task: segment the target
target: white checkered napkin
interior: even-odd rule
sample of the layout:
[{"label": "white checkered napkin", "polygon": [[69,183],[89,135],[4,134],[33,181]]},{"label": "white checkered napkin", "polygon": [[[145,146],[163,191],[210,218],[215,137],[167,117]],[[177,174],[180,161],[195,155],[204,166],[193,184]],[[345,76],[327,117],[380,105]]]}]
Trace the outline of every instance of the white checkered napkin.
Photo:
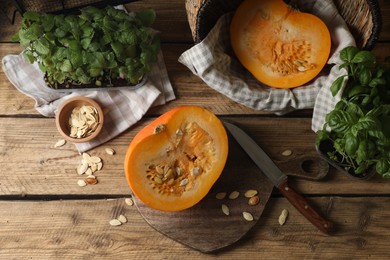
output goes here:
[{"label": "white checkered napkin", "polygon": [[[290,89],[278,89],[268,87],[257,81],[237,60],[233,58],[229,37],[229,27],[233,14],[226,14],[220,18],[215,26],[203,41],[185,52],[179,57],[179,61],[189,68],[194,74],[198,76],[210,87],[239,103],[254,109],[272,112],[276,114],[284,114],[299,109],[314,108],[317,96],[321,88],[326,84],[330,73],[335,71],[324,70],[316,79],[301,87]],[[298,8],[314,14],[320,17],[327,25],[331,33],[333,46],[328,66],[333,66],[335,51],[341,49],[338,47],[354,40],[348,31],[345,23],[338,13],[336,8],[331,0],[316,1],[312,0],[300,1],[293,1]]]},{"label": "white checkered napkin", "polygon": [[90,142],[80,143],[75,144],[79,152],[84,152],[112,139],[140,120],[150,107],[157,105],[161,105],[175,98],[174,92],[168,77],[162,53],[160,52],[157,63],[153,67],[146,82],[142,87],[132,90],[124,87],[117,90],[82,90],[71,93],[61,93],[46,86],[46,84],[43,79],[43,74],[39,69],[37,64],[31,64],[26,61],[22,54],[16,55],[8,55],[2,58],[3,70],[10,81],[19,91],[32,98],[36,101],[35,108],[43,115],[49,117],[54,117],[58,106],[65,100],[75,96],[86,96],[94,99],[104,108],[105,116],[105,120],[102,131],[97,138]]}]

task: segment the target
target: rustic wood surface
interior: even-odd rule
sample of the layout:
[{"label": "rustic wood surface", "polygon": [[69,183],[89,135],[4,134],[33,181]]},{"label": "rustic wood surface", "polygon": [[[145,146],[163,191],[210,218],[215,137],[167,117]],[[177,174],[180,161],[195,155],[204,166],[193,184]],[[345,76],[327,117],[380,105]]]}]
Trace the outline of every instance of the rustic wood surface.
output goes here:
[{"label": "rustic wood surface", "polygon": [[[275,190],[265,207],[260,219],[244,237],[232,245],[211,254],[205,254],[190,248],[163,235],[150,226],[142,217],[135,206],[126,205],[123,198],[132,197],[123,173],[123,160],[128,145],[136,133],[157,116],[177,105],[200,105],[212,111],[222,118],[238,123],[253,137],[284,171],[293,175],[305,170],[312,171],[312,166],[299,164],[311,156],[319,158],[314,146],[315,134],[310,130],[312,110],[298,111],[281,117],[250,109],[236,103],[208,87],[177,60],[181,53],[190,48],[193,44],[183,0],[164,1],[160,0],[146,0],[127,5],[128,9],[153,8],[157,11],[157,20],[154,27],[162,33],[162,48],[167,68],[177,99],[165,105],[151,109],[141,121],[115,139],[89,152],[103,158],[104,168],[96,174],[100,183],[81,188],[77,184],[78,176],[75,169],[82,158],[70,142],[60,148],[54,148],[55,142],[61,138],[56,130],[54,118],[44,118],[34,108],[34,101],[16,90],[0,69],[0,259],[210,259],[214,258],[233,259],[389,259],[390,213],[390,194],[389,181],[376,176],[369,181],[354,181],[332,167],[325,177],[318,179],[290,178],[290,185],[300,192],[327,218],[336,224],[336,233],[332,236],[324,235],[310,223]],[[10,13],[7,8],[7,12],[0,12],[0,57],[9,54],[18,54],[21,50],[19,45],[11,42],[11,37],[18,29],[21,19],[16,15],[15,24],[10,24],[7,17]],[[380,61],[390,54],[390,0],[379,0],[383,22],[381,35],[373,51]],[[118,227],[111,227],[108,222],[121,214],[128,218],[128,222]],[[286,225],[280,226],[277,220],[283,208],[290,212]],[[117,153],[113,156],[105,155],[104,147],[113,147]],[[289,158],[281,155],[287,148],[293,151]],[[2,0],[0,5],[10,7],[9,0]],[[240,170],[245,171],[245,164]]]}]

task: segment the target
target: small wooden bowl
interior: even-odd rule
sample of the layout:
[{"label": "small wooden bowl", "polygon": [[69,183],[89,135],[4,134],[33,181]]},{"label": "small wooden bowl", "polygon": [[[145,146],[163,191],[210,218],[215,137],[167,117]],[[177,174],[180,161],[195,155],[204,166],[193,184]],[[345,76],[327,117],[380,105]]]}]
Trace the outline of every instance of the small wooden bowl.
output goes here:
[{"label": "small wooden bowl", "polygon": [[[77,143],[87,142],[93,140],[100,132],[103,126],[104,118],[103,112],[101,106],[91,98],[82,97],[74,97],[67,100],[62,103],[58,109],[56,116],[56,125],[59,132],[65,139],[72,142]],[[71,115],[74,108],[83,106],[84,105],[91,106],[97,109],[98,115],[98,125],[96,129],[89,135],[81,138],[71,137],[70,134],[71,128],[69,124],[69,120]]]}]

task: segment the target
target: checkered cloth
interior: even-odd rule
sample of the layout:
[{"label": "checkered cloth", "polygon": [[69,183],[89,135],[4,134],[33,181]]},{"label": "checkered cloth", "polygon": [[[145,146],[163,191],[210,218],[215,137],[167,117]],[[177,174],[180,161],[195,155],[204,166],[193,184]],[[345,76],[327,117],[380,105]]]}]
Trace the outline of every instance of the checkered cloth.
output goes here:
[{"label": "checkered cloth", "polygon": [[58,106],[65,100],[75,96],[82,96],[89,97],[95,100],[103,107],[105,120],[102,131],[97,138],[89,142],[79,143],[74,143],[79,152],[84,152],[110,140],[118,135],[140,120],[150,107],[163,104],[175,98],[174,92],[169,79],[167,73],[162,53],[160,52],[158,58],[158,62],[153,66],[152,70],[148,75],[146,83],[142,86],[133,90],[125,87],[121,87],[117,90],[83,90],[65,93],[49,88],[46,84],[43,78],[43,74],[38,67],[36,63],[32,64],[25,60],[22,54],[16,55],[8,55],[2,58],[3,70],[10,81],[19,91],[35,100],[35,107],[38,112],[47,117],[54,117]]},{"label": "checkered cloth", "polygon": [[229,27],[233,14],[229,13],[221,17],[215,26],[203,41],[185,52],[179,57],[179,61],[190,69],[194,74],[198,76],[210,87],[239,103],[251,108],[271,112],[280,115],[299,109],[314,108],[312,127],[314,132],[323,126],[325,116],[334,106],[337,101],[331,95],[329,89],[331,82],[346,71],[341,71],[333,64],[341,64],[338,57],[341,49],[347,46],[355,45],[354,39],[350,33],[345,22],[338,12],[332,0],[317,1],[313,0],[296,0],[289,3],[302,11],[312,13],[319,17],[328,26],[332,40],[332,48],[327,67],[316,79],[300,87],[289,89],[279,89],[267,87],[258,81],[234,58],[230,44]]}]

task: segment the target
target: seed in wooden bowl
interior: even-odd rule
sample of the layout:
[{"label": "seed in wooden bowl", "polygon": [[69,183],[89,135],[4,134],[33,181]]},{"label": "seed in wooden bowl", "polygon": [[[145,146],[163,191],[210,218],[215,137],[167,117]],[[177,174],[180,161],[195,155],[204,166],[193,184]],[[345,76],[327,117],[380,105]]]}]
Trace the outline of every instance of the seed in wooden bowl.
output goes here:
[{"label": "seed in wooden bowl", "polygon": [[229,215],[230,213],[229,207],[227,205],[223,204],[221,206],[222,211],[225,215]]},{"label": "seed in wooden bowl", "polygon": [[253,206],[258,204],[260,200],[259,196],[256,195],[254,196],[253,197],[249,198],[248,203],[249,205]]},{"label": "seed in wooden bowl", "polygon": [[246,198],[250,198],[258,194],[257,190],[247,190],[244,195]]},{"label": "seed in wooden bowl", "polygon": [[62,139],[61,139],[57,141],[54,146],[56,148],[60,147],[66,144],[66,140]]},{"label": "seed in wooden bowl", "polygon": [[130,206],[133,206],[134,204],[133,200],[130,198],[126,198],[125,201],[126,204]]},{"label": "seed in wooden bowl", "polygon": [[226,192],[220,192],[216,194],[216,199],[221,200],[225,198],[226,196]]},{"label": "seed in wooden bowl", "polygon": [[110,225],[113,226],[118,226],[122,225],[122,222],[117,219],[111,219],[109,222]]},{"label": "seed in wooden bowl", "polygon": [[238,198],[240,193],[238,191],[234,191],[229,194],[229,199],[237,199]]},{"label": "seed in wooden bowl", "polygon": [[247,212],[244,211],[243,214],[244,219],[248,221],[253,221],[254,219],[251,213]]},{"label": "seed in wooden bowl", "polygon": [[284,225],[288,216],[288,212],[287,209],[283,209],[281,213],[281,215],[280,215],[278,220],[280,225]]}]

